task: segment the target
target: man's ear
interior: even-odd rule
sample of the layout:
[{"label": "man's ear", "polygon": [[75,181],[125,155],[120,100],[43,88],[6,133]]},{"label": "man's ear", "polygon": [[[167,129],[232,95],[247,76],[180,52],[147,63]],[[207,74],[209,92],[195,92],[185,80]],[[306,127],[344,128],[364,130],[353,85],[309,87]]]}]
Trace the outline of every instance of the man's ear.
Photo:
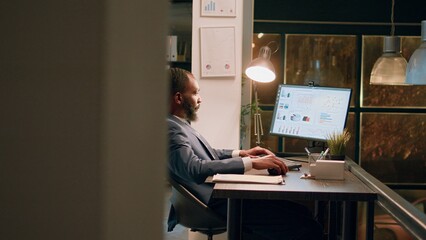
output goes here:
[{"label": "man's ear", "polygon": [[179,92],[178,92],[174,95],[174,99],[175,103],[181,104],[183,99],[183,97],[181,93]]}]

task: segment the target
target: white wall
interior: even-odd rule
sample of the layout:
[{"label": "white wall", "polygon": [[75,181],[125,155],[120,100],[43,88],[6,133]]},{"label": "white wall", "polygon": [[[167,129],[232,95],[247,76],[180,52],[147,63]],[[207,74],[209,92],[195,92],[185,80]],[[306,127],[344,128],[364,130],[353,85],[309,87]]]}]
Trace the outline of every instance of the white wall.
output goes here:
[{"label": "white wall", "polygon": [[[201,17],[201,10],[200,1],[193,1],[193,15],[192,38],[192,72],[199,80],[201,92],[200,93],[203,101],[199,113],[199,120],[192,125],[209,141],[214,148],[224,148],[239,149],[239,127],[241,103],[242,51],[243,21],[243,0],[236,0],[236,17]],[[235,26],[235,45],[236,67],[236,73],[235,77],[209,78],[201,78],[200,61],[200,27],[207,27],[210,26]]]}]

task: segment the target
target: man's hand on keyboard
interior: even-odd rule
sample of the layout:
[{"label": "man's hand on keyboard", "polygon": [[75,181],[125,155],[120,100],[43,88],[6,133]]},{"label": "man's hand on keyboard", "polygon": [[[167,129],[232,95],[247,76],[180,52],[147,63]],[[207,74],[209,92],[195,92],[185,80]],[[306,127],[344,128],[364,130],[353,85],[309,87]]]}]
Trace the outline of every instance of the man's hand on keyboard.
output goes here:
[{"label": "man's hand on keyboard", "polygon": [[278,175],[285,175],[289,170],[285,163],[278,158],[274,155],[267,155],[265,156],[252,158],[252,164],[254,169],[259,169],[257,170],[266,169],[274,169],[274,171],[276,171]]},{"label": "man's hand on keyboard", "polygon": [[240,151],[240,155],[241,157],[245,157],[249,156],[252,157],[266,155],[276,155],[269,150],[268,149],[257,146],[256,147],[246,150],[242,150]]}]

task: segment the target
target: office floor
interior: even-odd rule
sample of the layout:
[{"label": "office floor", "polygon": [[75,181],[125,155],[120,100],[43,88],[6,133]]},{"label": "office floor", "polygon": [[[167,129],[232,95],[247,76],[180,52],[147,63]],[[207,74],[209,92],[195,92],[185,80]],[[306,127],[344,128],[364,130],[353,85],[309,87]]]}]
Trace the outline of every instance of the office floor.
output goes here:
[{"label": "office floor", "polygon": [[165,210],[164,217],[163,225],[164,233],[164,240],[188,240],[188,229],[180,225],[177,225],[172,232],[167,232],[167,220],[169,212],[170,206],[169,197],[170,199],[171,190],[170,192],[170,187],[167,186],[167,194],[166,194],[164,210]]},{"label": "office floor", "polygon": [[[167,232],[167,220],[169,212],[170,206],[169,197],[170,199],[171,191],[169,186],[167,186],[167,189],[165,197],[163,226],[164,232],[164,236],[163,240],[203,240],[207,239],[207,236],[199,233],[197,232],[192,232],[188,231],[188,229],[178,224],[174,229],[172,232]],[[222,234],[214,236],[214,240],[226,240],[227,238],[226,232]]]}]

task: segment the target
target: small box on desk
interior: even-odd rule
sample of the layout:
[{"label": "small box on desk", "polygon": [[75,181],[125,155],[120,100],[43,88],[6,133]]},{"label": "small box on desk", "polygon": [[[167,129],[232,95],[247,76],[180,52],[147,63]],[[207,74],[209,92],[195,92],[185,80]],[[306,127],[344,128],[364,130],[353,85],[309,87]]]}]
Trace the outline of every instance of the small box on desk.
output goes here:
[{"label": "small box on desk", "polygon": [[315,177],[315,179],[337,180],[343,180],[344,178],[344,166],[345,161],[327,160],[318,160],[314,163],[310,164],[309,169],[311,176]]}]

